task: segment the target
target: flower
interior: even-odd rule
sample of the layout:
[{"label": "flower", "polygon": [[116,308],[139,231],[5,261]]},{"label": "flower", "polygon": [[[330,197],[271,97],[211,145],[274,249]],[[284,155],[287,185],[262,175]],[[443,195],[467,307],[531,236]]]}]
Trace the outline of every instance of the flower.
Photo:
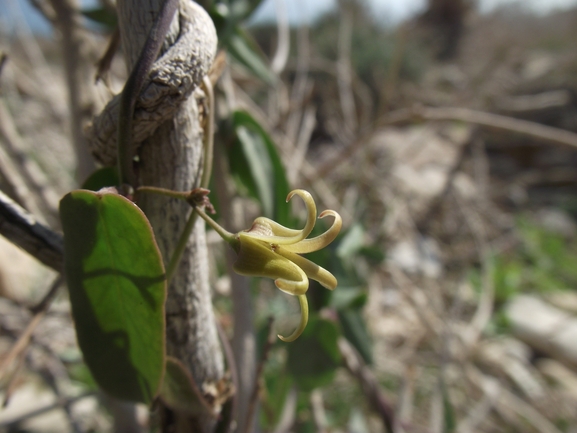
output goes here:
[{"label": "flower", "polygon": [[288,342],[293,341],[300,336],[306,326],[308,319],[308,306],[306,295],[309,285],[309,278],[318,281],[321,285],[330,290],[334,290],[337,285],[337,280],[330,272],[300,255],[316,251],[325,247],[335,239],[341,229],[342,223],[340,215],[332,210],[325,210],[317,218],[333,216],[334,220],[332,226],[324,233],[316,237],[307,239],[315,224],[317,211],[315,203],[311,195],[307,191],[299,189],[291,191],[287,197],[287,203],[296,195],[302,198],[305,203],[307,211],[307,220],[303,230],[296,230],[285,227],[268,218],[262,217],[257,218],[250,229],[236,234],[233,239],[228,239],[238,255],[233,268],[237,273],[247,276],[267,277],[275,280],[275,284],[281,291],[298,297],[301,309],[301,318],[300,323],[296,330],[288,337],[278,336],[281,340]]}]

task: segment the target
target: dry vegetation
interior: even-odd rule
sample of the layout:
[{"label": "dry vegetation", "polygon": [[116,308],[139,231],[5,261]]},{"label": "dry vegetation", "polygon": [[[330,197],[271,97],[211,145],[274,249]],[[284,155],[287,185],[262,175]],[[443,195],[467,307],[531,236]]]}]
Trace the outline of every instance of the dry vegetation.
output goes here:
[{"label": "dry vegetation", "polygon": [[[512,9],[485,17],[468,10],[455,56],[438,61],[435,34],[418,19],[391,30],[379,28],[358,6],[346,5],[335,15],[324,18],[313,27],[292,29],[287,39],[289,56],[284,60],[276,27],[252,29],[282,80],[269,88],[236,64],[224,73],[219,84],[220,96],[248,109],[270,132],[280,149],[291,185],[310,189],[322,207],[340,211],[345,224],[347,245],[336,252],[348,268],[341,270],[343,290],[357,286],[368,295],[363,314],[370,336],[370,366],[343,340],[340,348],[346,365],[329,386],[313,392],[307,408],[292,409],[278,431],[303,431],[309,418],[319,431],[383,431],[390,422],[395,432],[577,432],[577,225],[577,50],[577,9],[540,18]],[[57,229],[57,198],[75,185],[73,152],[69,137],[65,82],[56,41],[40,41],[29,34],[1,35],[1,49],[8,56],[1,73],[0,138],[0,189]],[[48,312],[26,352],[21,353],[20,373],[3,375],[4,398],[14,392],[14,399],[0,415],[0,426],[6,426],[25,410],[8,411],[28,398],[42,378],[52,391],[37,391],[52,405],[66,408],[51,426],[62,425],[62,431],[103,431],[110,422],[92,406],[69,404],[79,388],[70,377],[80,358],[69,326],[66,298],[63,294]],[[24,307],[43,297],[48,273],[26,260],[24,272],[18,270],[17,254],[1,243],[0,348],[5,354],[32,316]],[[227,279],[218,280],[216,300],[225,327],[230,324]],[[95,62],[105,43],[102,35],[88,34],[87,62]],[[98,112],[109,93],[104,84],[97,84],[87,112]],[[274,309],[266,291],[256,302],[258,320]],[[122,66],[115,62],[111,77],[112,87],[117,90],[123,78]],[[252,205],[229,221],[250,221]],[[232,193],[231,212],[247,201]],[[27,429],[48,432],[32,417]],[[284,409],[290,412],[290,392]],[[42,406],[39,398],[30,408]]]}]

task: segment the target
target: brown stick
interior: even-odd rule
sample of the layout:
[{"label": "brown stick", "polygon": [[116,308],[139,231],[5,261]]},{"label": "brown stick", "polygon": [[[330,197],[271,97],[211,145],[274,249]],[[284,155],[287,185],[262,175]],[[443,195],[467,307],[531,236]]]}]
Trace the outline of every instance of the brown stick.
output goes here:
[{"label": "brown stick", "polygon": [[417,120],[438,121],[458,121],[475,124],[484,127],[526,135],[554,144],[571,147],[577,150],[577,134],[569,131],[544,125],[538,123],[490,113],[465,108],[453,107],[427,108],[421,107],[416,107],[409,110],[401,110],[392,113],[383,119],[384,124],[394,124]]},{"label": "brown stick", "polygon": [[244,433],[250,433],[253,429],[253,421],[257,406],[259,393],[261,388],[260,383],[261,378],[268,355],[276,339],[275,333],[273,331],[273,319],[269,318],[267,329],[268,327],[267,339],[264,346],[261,358],[256,371],[254,384],[247,411],[244,427],[242,431]]},{"label": "brown stick", "polygon": [[338,339],[338,346],[346,367],[352,375],[356,377],[360,384],[372,407],[381,418],[386,429],[389,433],[393,433],[393,427],[395,424],[395,416],[392,404],[388,402],[386,398],[381,391],[378,383],[372,372],[364,364],[360,356],[349,342],[343,338]]},{"label": "brown stick", "polygon": [[7,238],[9,241],[23,249],[44,264],[58,272],[62,272],[63,266],[63,240],[61,235],[53,231],[49,228],[37,222],[33,216],[0,191],[0,234]]},{"label": "brown stick", "polygon": [[393,112],[377,121],[372,128],[364,133],[355,141],[345,148],[337,155],[319,167],[313,180],[324,178],[343,163],[347,161],[351,155],[368,142],[379,127],[403,124],[418,121],[459,121],[478,125],[483,127],[520,134],[527,135],[551,144],[565,146],[577,149],[577,134],[569,131],[532,122],[495,114],[463,108],[453,107],[428,108],[416,106],[410,109],[403,109]]},{"label": "brown stick", "polygon": [[17,357],[26,349],[34,331],[44,316],[49,305],[63,281],[63,277],[59,275],[52,284],[50,289],[40,303],[34,309],[34,316],[11,349],[4,357],[0,366],[0,378],[4,376],[8,368]]}]

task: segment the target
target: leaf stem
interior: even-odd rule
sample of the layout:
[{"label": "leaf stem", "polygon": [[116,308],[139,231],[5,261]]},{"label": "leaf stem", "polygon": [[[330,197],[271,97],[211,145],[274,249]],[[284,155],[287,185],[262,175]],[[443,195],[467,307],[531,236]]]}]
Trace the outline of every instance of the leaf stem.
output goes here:
[{"label": "leaf stem", "polygon": [[149,186],[141,186],[136,189],[136,193],[147,193],[161,195],[172,198],[174,198],[186,201],[188,197],[188,192],[175,191],[168,189],[159,187]]},{"label": "leaf stem", "polygon": [[185,226],[171,257],[166,269],[166,274],[167,284],[170,284],[171,279],[175,272],[178,266],[181,257],[186,247],[186,245],[191,234],[197,219],[198,215],[195,208],[193,208],[189,216]]}]

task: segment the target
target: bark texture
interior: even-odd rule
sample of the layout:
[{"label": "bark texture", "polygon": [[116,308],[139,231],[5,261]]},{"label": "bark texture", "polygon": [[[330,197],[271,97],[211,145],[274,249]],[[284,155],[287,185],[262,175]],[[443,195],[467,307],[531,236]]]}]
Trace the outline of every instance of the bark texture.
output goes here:
[{"label": "bark texture", "polygon": [[[189,368],[201,391],[208,394],[223,377],[223,361],[215,324],[208,277],[208,262],[204,223],[198,219],[179,266],[169,287],[166,309],[167,329],[167,354],[179,359]],[[140,185],[157,186],[182,191],[193,189],[201,176],[203,132],[200,123],[197,99],[193,96],[174,106],[168,120],[161,121],[150,137],[143,141],[137,153],[140,159],[137,173]],[[189,0],[182,0],[165,42],[164,51],[151,73],[149,85],[144,87],[143,95],[153,95],[162,104],[173,105],[166,93],[157,93],[155,89],[164,91],[179,87],[178,79],[187,81],[187,93],[191,95],[209,69],[216,51],[216,34],[211,19],[201,7]],[[180,201],[153,195],[145,196],[138,202],[152,224],[160,250],[167,261],[173,252],[190,212],[189,206]],[[132,69],[163,0],[118,0],[118,8],[121,36],[128,67]],[[210,431],[213,422],[208,415],[186,422],[197,431]],[[165,90],[150,84],[159,77],[167,84]],[[104,148],[115,148],[115,139],[103,140]],[[116,122],[110,117],[113,130]]]}]

